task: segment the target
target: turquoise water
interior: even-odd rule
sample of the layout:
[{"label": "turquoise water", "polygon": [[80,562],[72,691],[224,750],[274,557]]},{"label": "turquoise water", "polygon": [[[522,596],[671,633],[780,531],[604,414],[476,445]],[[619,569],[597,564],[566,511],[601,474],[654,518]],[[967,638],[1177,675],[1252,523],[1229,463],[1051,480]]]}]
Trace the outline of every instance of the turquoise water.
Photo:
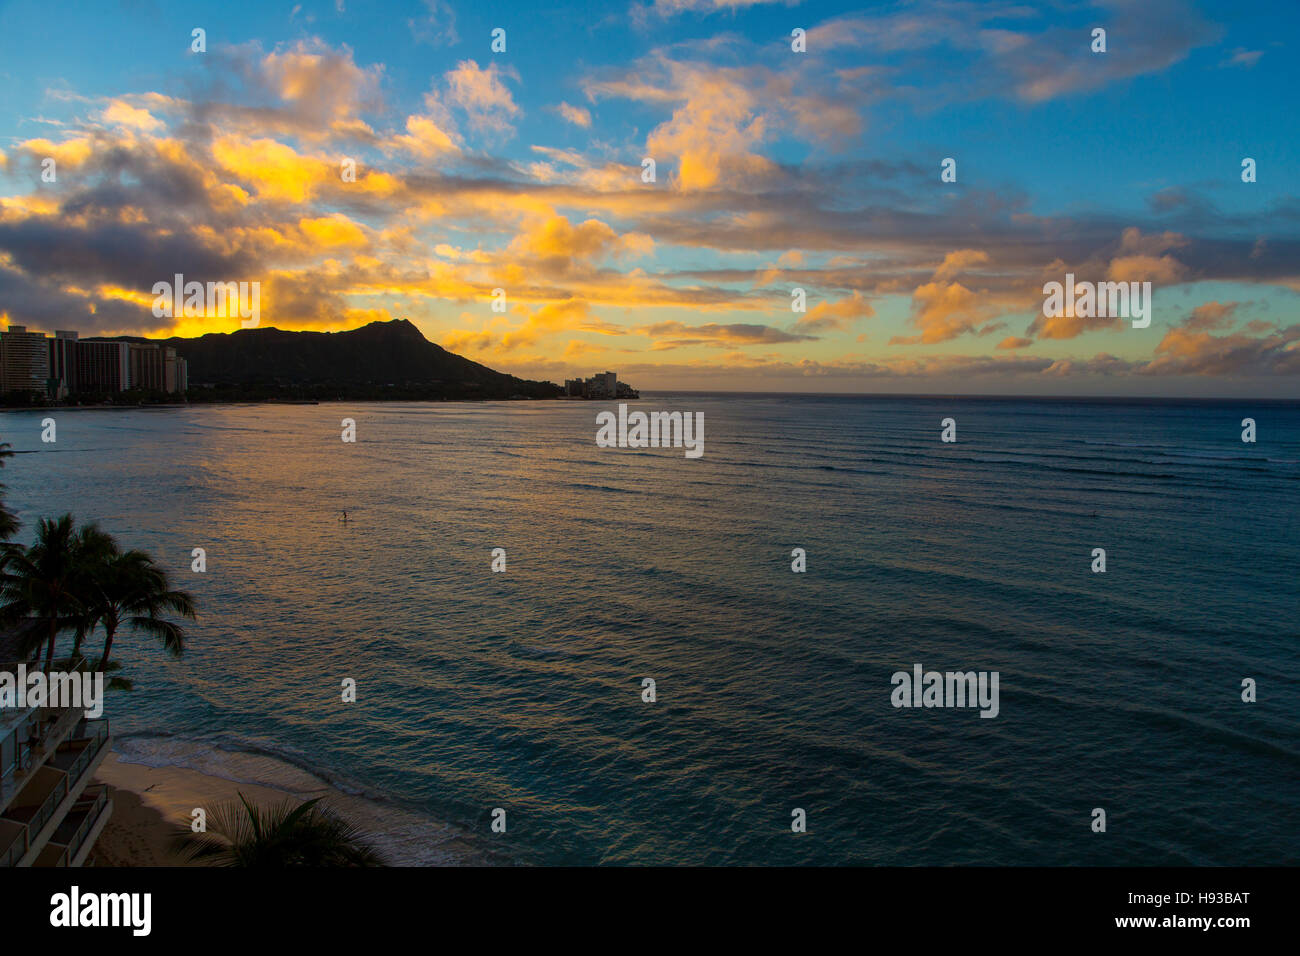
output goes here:
[{"label": "turquoise water", "polygon": [[[527,863],[1030,864],[1248,864],[1300,862],[1300,696],[1297,686],[1300,407],[1262,403],[1192,404],[672,395],[646,395],[636,408],[704,412],[705,455],[689,461],[679,449],[597,449],[596,403],[262,406],[57,411],[58,443],[40,443],[40,413],[0,413],[0,437],[19,450],[2,474],[27,539],[36,517],[70,510],[153,552],[201,602],[185,660],[174,663],[137,637],[117,645],[137,688],[108,705],[124,745],[161,763],[192,750],[270,753],[393,806],[464,827],[505,858]],[[891,707],[891,675],[919,663],[928,669],[1000,672],[1000,713]],[[956,418],[958,442],[940,443],[940,419]],[[1257,419],[1259,443],[1240,441],[1242,417]],[[507,833],[489,832],[492,808],[507,809]],[[791,548],[807,549],[808,572],[791,573]],[[358,703],[340,703],[340,681],[357,680]],[[794,807],[808,811],[808,833],[789,832]],[[207,573],[189,571],[193,547],[207,549]],[[1089,571],[1094,547],[1107,549],[1107,573]],[[1093,807],[1107,809],[1107,833],[1090,831]],[[357,443],[339,440],[343,417],[357,420]],[[1241,702],[1241,680],[1258,681],[1258,703]],[[507,572],[489,571],[494,547],[507,549]],[[657,681],[657,702],[641,702],[642,678]]]}]

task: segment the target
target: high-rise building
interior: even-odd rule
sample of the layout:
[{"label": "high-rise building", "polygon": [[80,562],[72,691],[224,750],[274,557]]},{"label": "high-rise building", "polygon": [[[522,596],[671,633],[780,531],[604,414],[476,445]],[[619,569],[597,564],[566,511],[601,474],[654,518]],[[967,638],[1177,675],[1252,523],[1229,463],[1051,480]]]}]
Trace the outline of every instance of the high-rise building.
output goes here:
[{"label": "high-rise building", "polygon": [[48,339],[50,374],[50,396],[55,399],[61,399],[79,391],[77,371],[78,333],[74,331],[56,330],[54,337]]},{"label": "high-rise building", "polygon": [[617,392],[617,376],[615,372],[606,371],[588,378],[584,383],[583,394],[588,398],[614,398]]},{"label": "high-rise building", "polygon": [[77,362],[77,377],[79,390],[84,393],[105,392],[119,392],[128,389],[131,383],[130,345],[125,342],[91,341],[79,341],[76,348]]},{"label": "high-rise building", "polygon": [[187,362],[177,354],[175,348],[165,345],[162,349],[163,356],[164,390],[168,393],[184,393],[187,389]]},{"label": "high-rise building", "polygon": [[49,386],[50,374],[50,354],[45,333],[29,332],[24,326],[10,325],[8,331],[0,332],[0,392],[23,391],[35,391],[45,394]]},{"label": "high-rise building", "polygon": [[39,332],[29,332],[24,326],[10,325],[7,331],[0,331],[0,394],[15,391],[35,391],[57,400],[77,395],[124,391],[132,388],[183,394],[188,390],[188,363],[172,347],[150,342],[80,340],[76,331],[59,330],[51,337]]},{"label": "high-rise building", "polygon": [[129,343],[130,363],[130,387],[154,391],[166,391],[164,356],[163,352],[157,343],[134,343]]},{"label": "high-rise building", "polygon": [[615,372],[606,371],[585,379],[566,379],[564,383],[564,395],[592,399],[609,399],[617,397],[638,398],[639,394],[627,384],[619,382]]}]

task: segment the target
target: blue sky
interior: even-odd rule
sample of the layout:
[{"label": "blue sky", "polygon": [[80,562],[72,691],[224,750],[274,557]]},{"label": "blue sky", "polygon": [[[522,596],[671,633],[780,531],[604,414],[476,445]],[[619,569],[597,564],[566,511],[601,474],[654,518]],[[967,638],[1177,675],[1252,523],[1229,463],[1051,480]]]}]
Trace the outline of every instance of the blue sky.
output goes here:
[{"label": "blue sky", "polygon": [[[0,307],[10,322],[95,333],[181,334],[238,329],[227,315],[166,319],[151,314],[151,284],[180,271],[200,279],[260,281],[266,326],[344,329],[372,320],[408,318],[440,344],[505,371],[553,380],[610,366],[639,386],[755,389],[1293,396],[1300,367],[1296,74],[1297,5],[1166,0],[1036,3],[925,2],[873,4],[707,0],[555,5],[435,3],[0,3]],[[1042,317],[1042,283],[1070,272],[1087,279],[1152,281],[1154,321],[1146,330],[1112,319],[1055,322]],[[942,158],[957,159],[957,183],[939,181]],[[808,313],[790,311],[793,287],[807,290]],[[358,164],[357,182],[339,181],[340,159]],[[792,29],[807,30],[807,53],[791,51]],[[1242,158],[1256,160],[1257,182],[1241,182]],[[657,160],[656,183],[639,178],[645,156]],[[1093,28],[1106,29],[1106,53],[1091,51]],[[192,28],[206,29],[206,51],[191,51]],[[42,182],[41,161],[53,157],[60,176]],[[489,49],[495,27],[506,30],[506,52]],[[490,309],[495,288],[507,293],[506,312]]]}]

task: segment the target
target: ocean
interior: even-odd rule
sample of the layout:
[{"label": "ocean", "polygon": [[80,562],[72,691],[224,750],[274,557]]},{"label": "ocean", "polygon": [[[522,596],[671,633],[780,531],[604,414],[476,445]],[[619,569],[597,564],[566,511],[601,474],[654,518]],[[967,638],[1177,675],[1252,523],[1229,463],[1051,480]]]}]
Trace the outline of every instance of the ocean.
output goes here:
[{"label": "ocean", "polygon": [[[18,452],[0,475],[27,542],[38,517],[70,511],[154,555],[201,604],[184,659],[172,660],[139,635],[120,635],[114,650],[137,689],[111,694],[106,708],[125,759],[186,766],[263,784],[305,770],[333,784],[396,863],[442,863],[435,834],[459,827],[497,860],[522,864],[1189,865],[1300,864],[1300,533],[1300,405],[1279,403],[646,394],[633,408],[704,413],[704,452],[596,447],[598,402],[266,405],[0,413],[0,437]],[[923,670],[999,673],[999,714],[988,720],[975,708],[894,707],[892,674]],[[55,417],[58,441],[42,444],[40,420]],[[1245,417],[1257,421],[1258,442],[1240,440]],[[956,443],[940,441],[942,419],[955,419]],[[356,443],[341,441],[342,419],[356,420]],[[191,571],[193,548],[206,550],[206,572]],[[506,833],[492,832],[493,809],[505,809]],[[805,549],[806,572],[792,572],[793,549]],[[791,832],[794,810],[806,813],[807,833]],[[1093,573],[1094,548],[1105,549],[1106,572]],[[1106,810],[1106,832],[1093,832],[1094,808]],[[506,571],[492,572],[494,548],[505,549]],[[347,679],[356,680],[356,703],[340,700]],[[1255,681],[1257,701],[1243,702],[1243,679]]]}]

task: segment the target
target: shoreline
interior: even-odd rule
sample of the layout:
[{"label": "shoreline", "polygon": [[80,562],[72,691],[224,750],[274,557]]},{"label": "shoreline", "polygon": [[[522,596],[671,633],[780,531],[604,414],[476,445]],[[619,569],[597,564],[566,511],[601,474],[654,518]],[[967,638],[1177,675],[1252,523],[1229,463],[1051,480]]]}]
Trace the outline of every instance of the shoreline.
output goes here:
[{"label": "shoreline", "polygon": [[642,400],[640,395],[634,397],[610,398],[589,398],[578,396],[482,398],[432,399],[402,398],[339,398],[300,400],[276,399],[249,399],[123,404],[59,404],[0,406],[0,412],[36,412],[78,410],[114,411],[148,409],[180,409],[191,408],[276,405],[283,406],[306,406],[352,404],[463,404],[576,402],[630,402]]},{"label": "shoreline", "polygon": [[[240,794],[258,806],[272,806],[290,799],[298,801],[320,798],[358,827],[390,866],[476,866],[495,862],[455,827],[426,820],[398,809],[386,809],[381,820],[372,802],[335,788],[311,774],[267,758],[227,753],[219,765],[220,775],[173,763],[155,765],[139,754],[123,755],[117,741],[95,773],[95,782],[112,786],[114,811],[92,850],[96,867],[147,867],[203,865],[187,863],[171,851],[170,842],[177,832],[190,826],[193,809],[238,799]],[[257,763],[275,772],[279,786],[265,782],[272,774],[256,778]],[[223,751],[207,750],[205,764]],[[255,780],[235,779],[254,775]],[[292,776],[279,776],[291,770]]]}]

